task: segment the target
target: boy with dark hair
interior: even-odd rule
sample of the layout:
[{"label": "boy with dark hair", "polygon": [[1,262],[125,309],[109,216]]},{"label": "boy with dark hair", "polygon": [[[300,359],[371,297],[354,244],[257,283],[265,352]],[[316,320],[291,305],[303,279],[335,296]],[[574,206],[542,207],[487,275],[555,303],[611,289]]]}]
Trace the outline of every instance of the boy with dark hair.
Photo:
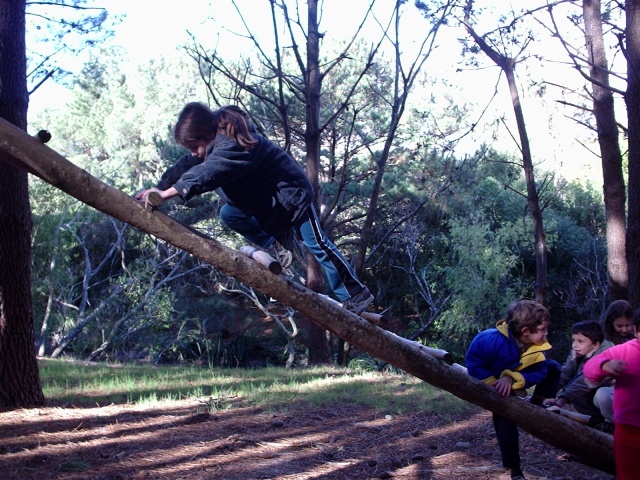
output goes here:
[{"label": "boy with dark hair", "polygon": [[578,413],[591,417],[588,424],[604,431],[611,432],[613,425],[606,422],[602,413],[593,401],[597,388],[611,384],[607,382],[600,384],[595,384],[586,381],[583,372],[583,366],[586,361],[614,345],[611,341],[605,340],[603,329],[597,321],[581,321],[572,326],[572,350],[561,370],[559,385],[560,390],[556,398],[545,400],[545,406],[563,407],[568,403],[572,404]]},{"label": "boy with dark hair", "polygon": [[[560,365],[552,360],[547,360],[544,352],[552,347],[546,340],[549,323],[549,313],[543,305],[531,300],[521,300],[510,305],[503,320],[499,321],[495,327],[479,333],[473,340],[465,356],[468,374],[494,387],[502,395],[508,396],[514,394],[516,390],[524,390],[536,384],[532,403],[541,404],[544,398],[555,397],[559,378]],[[517,423],[493,412],[493,421],[504,467],[511,469],[511,479],[524,479],[520,464],[519,443],[519,435]]]}]

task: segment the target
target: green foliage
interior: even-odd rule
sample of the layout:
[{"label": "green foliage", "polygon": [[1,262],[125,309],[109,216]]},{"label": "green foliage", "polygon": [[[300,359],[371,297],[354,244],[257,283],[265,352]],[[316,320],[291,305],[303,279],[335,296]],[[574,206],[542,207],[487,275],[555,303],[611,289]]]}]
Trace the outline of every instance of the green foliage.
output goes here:
[{"label": "green foliage", "polygon": [[496,231],[491,231],[487,223],[483,223],[475,219],[449,221],[448,241],[445,245],[449,253],[447,266],[442,266],[442,274],[432,277],[438,280],[438,285],[431,288],[434,293],[443,290],[450,293],[450,299],[433,322],[433,326],[430,330],[429,343],[449,351],[458,358],[462,357],[471,337],[479,331],[493,325],[506,305],[513,299],[523,297],[520,262],[517,245],[518,238],[522,234],[512,225],[506,225]]},{"label": "green foliage", "polygon": [[[533,236],[524,190],[522,174],[513,161],[489,150],[481,149],[476,157],[459,160],[441,156],[432,150],[426,150],[403,163],[403,174],[396,177],[388,195],[393,199],[388,210],[382,210],[376,226],[382,231],[413,208],[424,192],[445,186],[434,202],[427,202],[409,222],[387,239],[375,259],[376,281],[385,294],[383,305],[392,307],[396,316],[405,319],[400,328],[406,336],[417,334],[429,345],[446,349],[460,360],[472,337],[479,331],[493,326],[511,301],[532,296],[535,277],[535,263],[532,250]],[[603,226],[604,218],[597,216],[579,217],[579,203],[589,199],[588,206],[595,211],[603,207],[588,189],[575,184],[552,198],[545,212],[545,226],[549,252],[548,267],[551,287],[552,332],[558,334],[557,344],[564,355],[568,348],[565,339],[567,326],[579,319],[594,318],[594,312],[600,311],[604,294],[603,276],[604,241],[596,234]],[[405,182],[411,185],[403,190]],[[419,173],[429,171],[429,176]]]},{"label": "green foliage", "polygon": [[[264,338],[261,331],[253,331],[260,322],[244,302],[231,300],[227,297],[217,296],[197,299],[185,296],[176,300],[176,305],[185,305],[181,302],[189,302],[188,306],[181,311],[175,312],[171,320],[170,326],[163,335],[163,341],[149,349],[149,354],[155,363],[193,362],[206,364],[210,367],[248,367],[255,363],[261,366],[280,363],[278,348],[270,345],[269,339]],[[235,308],[230,307],[235,303]]]},{"label": "green foliage", "polygon": [[604,236],[605,216],[604,205],[602,199],[602,194],[596,190],[592,184],[588,183],[586,185],[573,181],[564,186],[555,200],[552,204],[555,211],[568,217],[578,226],[584,228],[592,236]]}]

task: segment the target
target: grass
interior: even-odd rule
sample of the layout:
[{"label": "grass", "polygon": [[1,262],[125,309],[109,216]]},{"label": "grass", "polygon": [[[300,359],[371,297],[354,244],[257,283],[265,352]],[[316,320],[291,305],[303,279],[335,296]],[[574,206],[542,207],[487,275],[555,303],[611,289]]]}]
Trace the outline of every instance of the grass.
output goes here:
[{"label": "grass", "polygon": [[459,413],[470,407],[467,403],[414,377],[399,373],[386,373],[331,367],[314,367],[288,371],[275,367],[254,370],[242,369],[210,369],[193,366],[165,366],[110,364],[88,364],[62,360],[40,359],[40,372],[44,395],[50,403],[83,406],[118,404],[142,404],[189,399],[197,399],[208,405],[209,410],[216,411],[241,406],[253,406],[280,412],[297,403],[325,406],[337,403],[354,403],[367,405],[387,414],[400,414],[411,411]]}]

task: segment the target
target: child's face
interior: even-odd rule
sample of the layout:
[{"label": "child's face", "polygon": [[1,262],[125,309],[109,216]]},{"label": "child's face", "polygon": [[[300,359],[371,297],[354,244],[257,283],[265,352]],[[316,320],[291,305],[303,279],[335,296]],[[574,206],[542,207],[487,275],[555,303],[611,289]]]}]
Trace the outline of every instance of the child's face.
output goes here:
[{"label": "child's face", "polygon": [[594,343],[592,340],[580,333],[572,334],[572,348],[576,355],[582,357],[586,356],[597,349],[600,345],[600,343]]},{"label": "child's face", "polygon": [[623,317],[619,317],[613,321],[613,325],[615,332],[624,338],[633,338],[635,334],[635,328],[630,319]]},{"label": "child's face", "polygon": [[521,336],[519,340],[524,345],[531,345],[529,344],[541,345],[545,343],[548,331],[549,322],[544,322],[535,329],[531,330],[527,327],[523,328]]},{"label": "child's face", "polygon": [[198,142],[189,146],[188,148],[190,149],[192,156],[195,156],[201,158],[205,158],[206,154],[206,149],[209,143],[209,141],[202,140]]}]

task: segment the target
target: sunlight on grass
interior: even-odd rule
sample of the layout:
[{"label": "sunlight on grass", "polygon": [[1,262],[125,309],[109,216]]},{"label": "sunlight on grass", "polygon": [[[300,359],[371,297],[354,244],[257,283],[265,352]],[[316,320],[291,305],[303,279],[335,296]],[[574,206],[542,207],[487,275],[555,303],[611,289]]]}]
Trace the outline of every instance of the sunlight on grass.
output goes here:
[{"label": "sunlight on grass", "polygon": [[382,373],[373,371],[331,367],[317,367],[287,371],[281,368],[273,367],[256,370],[232,369],[211,369],[189,366],[171,367],[143,365],[89,364],[60,360],[40,359],[41,379],[45,396],[50,402],[77,405],[140,404],[151,405],[166,401],[176,401],[196,398],[213,411],[242,406],[255,406],[278,412],[286,411],[294,402],[322,406],[341,403],[366,405],[386,414],[400,414],[408,412],[432,411],[456,413],[469,407],[465,402],[414,377],[399,373]]}]

